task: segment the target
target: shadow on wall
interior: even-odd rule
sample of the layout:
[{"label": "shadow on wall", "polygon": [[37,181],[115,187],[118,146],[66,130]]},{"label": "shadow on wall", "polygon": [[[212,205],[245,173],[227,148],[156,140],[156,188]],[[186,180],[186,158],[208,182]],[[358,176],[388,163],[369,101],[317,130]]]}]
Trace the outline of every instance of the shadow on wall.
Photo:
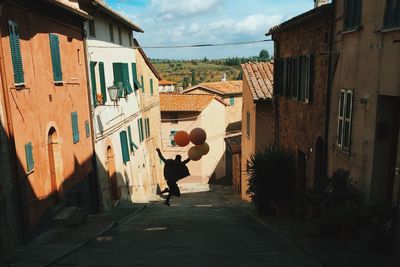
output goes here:
[{"label": "shadow on wall", "polygon": [[[217,165],[213,172],[211,178],[210,176],[209,184],[228,185],[232,185],[232,177],[231,175],[227,175],[225,158],[224,157],[224,153],[219,160]],[[218,170],[225,170],[225,175],[223,176],[218,176]]]}]

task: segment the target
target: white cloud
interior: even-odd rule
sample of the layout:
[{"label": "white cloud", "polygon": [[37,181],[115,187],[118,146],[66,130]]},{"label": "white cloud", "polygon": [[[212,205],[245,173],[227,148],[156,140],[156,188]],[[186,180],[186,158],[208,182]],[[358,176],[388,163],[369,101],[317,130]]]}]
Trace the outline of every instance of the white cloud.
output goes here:
[{"label": "white cloud", "polygon": [[237,22],[236,29],[237,33],[255,33],[263,31],[265,31],[270,27],[277,24],[281,21],[281,17],[278,15],[270,15],[270,16],[262,14],[253,14],[255,15],[250,15]]},{"label": "white cloud", "polygon": [[189,16],[210,11],[210,12],[214,12],[222,2],[222,0],[151,0],[151,6],[154,8],[158,8],[160,13],[159,17],[163,19],[171,19],[177,16]]}]

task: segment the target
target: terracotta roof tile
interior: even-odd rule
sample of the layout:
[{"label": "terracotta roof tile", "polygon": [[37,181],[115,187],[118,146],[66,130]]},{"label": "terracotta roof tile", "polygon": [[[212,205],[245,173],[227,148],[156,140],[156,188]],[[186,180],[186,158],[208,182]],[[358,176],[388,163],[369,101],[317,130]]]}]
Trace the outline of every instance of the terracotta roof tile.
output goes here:
[{"label": "terracotta roof tile", "polygon": [[201,88],[203,88],[207,90],[212,91],[218,94],[224,95],[229,94],[241,94],[242,92],[242,81],[238,81],[233,81],[213,82],[206,83],[202,83],[187,89],[182,92],[184,93],[188,93],[191,91]]},{"label": "terracotta roof tile", "polygon": [[196,111],[200,112],[206,108],[210,104],[212,100],[216,99],[215,96],[203,94],[203,95],[190,94],[170,93],[160,93],[160,109],[162,112],[175,111]]},{"label": "terracotta roof tile", "polygon": [[264,100],[272,98],[273,94],[273,63],[269,62],[263,62],[259,63],[247,63],[241,65],[243,70],[244,77],[248,82],[254,100]]}]

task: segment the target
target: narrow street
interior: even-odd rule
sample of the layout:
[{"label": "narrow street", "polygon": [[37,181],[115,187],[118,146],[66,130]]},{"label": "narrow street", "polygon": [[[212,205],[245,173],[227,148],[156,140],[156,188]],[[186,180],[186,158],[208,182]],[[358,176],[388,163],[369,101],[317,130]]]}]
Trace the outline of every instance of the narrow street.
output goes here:
[{"label": "narrow street", "polygon": [[162,202],[157,202],[147,207],[143,211],[76,251],[51,266],[196,266],[319,266],[312,260],[301,252],[291,248],[275,238],[267,228],[245,213],[249,208],[249,204],[232,196],[230,187],[212,187],[211,191],[202,193],[185,194],[178,198],[173,198],[171,207],[164,206]]}]

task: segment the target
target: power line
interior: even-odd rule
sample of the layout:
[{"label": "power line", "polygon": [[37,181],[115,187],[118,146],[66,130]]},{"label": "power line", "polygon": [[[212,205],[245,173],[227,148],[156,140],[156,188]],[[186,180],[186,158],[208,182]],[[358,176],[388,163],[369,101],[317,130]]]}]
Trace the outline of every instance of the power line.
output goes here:
[{"label": "power line", "polygon": [[[136,49],[140,48],[145,49],[164,49],[185,48],[192,48],[213,47],[223,46],[236,45],[243,45],[247,44],[260,43],[274,41],[271,39],[267,39],[263,40],[248,41],[240,42],[221,43],[209,44],[202,44],[182,45],[161,46],[132,46],[132,48]],[[119,46],[89,46],[87,47],[96,48],[122,48]]]}]

